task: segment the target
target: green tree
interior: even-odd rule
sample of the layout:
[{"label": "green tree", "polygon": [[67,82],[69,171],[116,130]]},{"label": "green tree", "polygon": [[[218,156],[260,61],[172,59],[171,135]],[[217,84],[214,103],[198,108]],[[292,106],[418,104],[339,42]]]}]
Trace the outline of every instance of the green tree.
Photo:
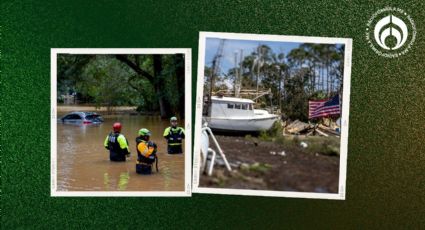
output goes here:
[{"label": "green tree", "polygon": [[[170,55],[162,55],[154,54],[152,55],[145,55],[143,59],[138,55],[114,55],[117,59],[132,69],[139,78],[143,78],[150,82],[155,92],[157,99],[161,116],[164,118],[172,116],[179,111],[181,115],[184,115],[184,104],[180,102],[177,109],[171,102],[176,98],[183,101],[184,95],[184,66],[182,71],[181,69],[185,59],[181,57],[172,59],[174,58]],[[171,79],[174,77],[176,81],[173,85]],[[174,93],[167,92],[167,90],[170,90]],[[173,62],[170,61],[171,58]]]},{"label": "green tree", "polygon": [[283,109],[284,114],[289,118],[294,120],[297,119],[305,121],[308,119],[308,103],[309,95],[307,94],[305,86],[308,80],[309,69],[305,68],[299,71],[286,82],[288,83],[284,86],[287,93],[286,97],[284,98]]},{"label": "green tree", "polygon": [[98,55],[89,62],[82,71],[75,85],[76,90],[84,96],[90,97],[94,99],[94,103],[98,106],[105,105],[109,108],[113,106],[128,105],[133,105],[141,102],[136,100],[138,97],[136,91],[123,85],[131,75],[131,70],[124,65],[109,56],[102,56]]},{"label": "green tree", "polygon": [[58,56],[58,95],[65,94],[69,92],[77,92],[80,100],[87,103],[93,103],[97,105],[105,105],[109,107],[120,105],[138,105],[139,109],[151,111],[159,111],[162,117],[168,117],[176,115],[184,116],[185,76],[184,58],[183,54],[167,55],[86,55],[80,55],[62,54]]}]

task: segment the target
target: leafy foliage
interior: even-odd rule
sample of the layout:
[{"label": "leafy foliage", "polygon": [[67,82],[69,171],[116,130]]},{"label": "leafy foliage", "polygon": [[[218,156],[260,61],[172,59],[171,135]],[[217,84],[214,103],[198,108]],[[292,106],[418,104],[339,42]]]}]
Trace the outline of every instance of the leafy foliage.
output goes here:
[{"label": "leafy foliage", "polygon": [[76,94],[80,103],[94,104],[97,106],[119,106],[130,105],[137,106],[139,111],[160,112],[163,117],[167,117],[177,115],[184,116],[184,58],[180,54],[172,55],[80,55],[60,54],[58,58],[58,96],[72,94]]}]

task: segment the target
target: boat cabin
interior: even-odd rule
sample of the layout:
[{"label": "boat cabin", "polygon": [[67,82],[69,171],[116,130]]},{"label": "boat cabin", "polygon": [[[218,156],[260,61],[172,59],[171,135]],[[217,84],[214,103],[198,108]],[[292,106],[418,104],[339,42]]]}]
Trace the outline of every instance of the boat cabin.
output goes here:
[{"label": "boat cabin", "polygon": [[211,107],[211,117],[250,117],[254,116],[254,101],[247,99],[228,97],[220,97],[214,96],[210,98],[212,102]]}]

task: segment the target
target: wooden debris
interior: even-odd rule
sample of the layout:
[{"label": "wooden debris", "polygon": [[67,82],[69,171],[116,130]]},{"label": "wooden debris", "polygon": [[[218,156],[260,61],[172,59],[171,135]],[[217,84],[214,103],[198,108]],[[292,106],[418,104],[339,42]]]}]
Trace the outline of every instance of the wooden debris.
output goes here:
[{"label": "wooden debris", "polygon": [[295,121],[286,126],[285,131],[292,134],[299,134],[299,133],[307,130],[312,128],[312,125],[308,124],[309,123],[302,122],[298,120]]},{"label": "wooden debris", "polygon": [[330,120],[324,121],[331,126],[327,126],[322,123],[318,124],[315,124],[307,123],[297,120],[296,120],[292,122],[288,121],[282,122],[283,131],[283,135],[299,135],[301,134],[306,136],[319,135],[327,137],[330,136],[340,136],[340,132],[339,134],[335,129],[337,127],[332,120]]},{"label": "wooden debris", "polygon": [[306,136],[310,136],[314,134],[314,129],[313,129],[307,133]]},{"label": "wooden debris", "polygon": [[322,125],[327,127],[333,130],[337,129],[335,128],[339,128],[339,127],[335,120],[334,120],[330,118],[322,118],[322,123],[321,123]]},{"label": "wooden debris", "polygon": [[322,130],[321,131],[331,135],[339,136],[340,134],[333,129],[325,126],[321,124],[319,124],[318,127],[318,129]]},{"label": "wooden debris", "polygon": [[321,129],[316,129],[315,131],[319,134],[323,136],[328,137],[329,135],[321,131],[319,130]]}]

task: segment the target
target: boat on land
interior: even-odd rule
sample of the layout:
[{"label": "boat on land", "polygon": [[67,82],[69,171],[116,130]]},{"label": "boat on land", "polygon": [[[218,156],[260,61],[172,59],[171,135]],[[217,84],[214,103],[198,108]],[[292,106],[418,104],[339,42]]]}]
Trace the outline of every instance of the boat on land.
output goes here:
[{"label": "boat on land", "polygon": [[210,116],[205,117],[205,119],[208,123],[208,127],[214,130],[230,132],[257,132],[270,129],[273,125],[279,119],[279,115],[271,114],[267,110],[254,109],[254,100],[232,97],[216,96],[212,96],[211,99]]}]

